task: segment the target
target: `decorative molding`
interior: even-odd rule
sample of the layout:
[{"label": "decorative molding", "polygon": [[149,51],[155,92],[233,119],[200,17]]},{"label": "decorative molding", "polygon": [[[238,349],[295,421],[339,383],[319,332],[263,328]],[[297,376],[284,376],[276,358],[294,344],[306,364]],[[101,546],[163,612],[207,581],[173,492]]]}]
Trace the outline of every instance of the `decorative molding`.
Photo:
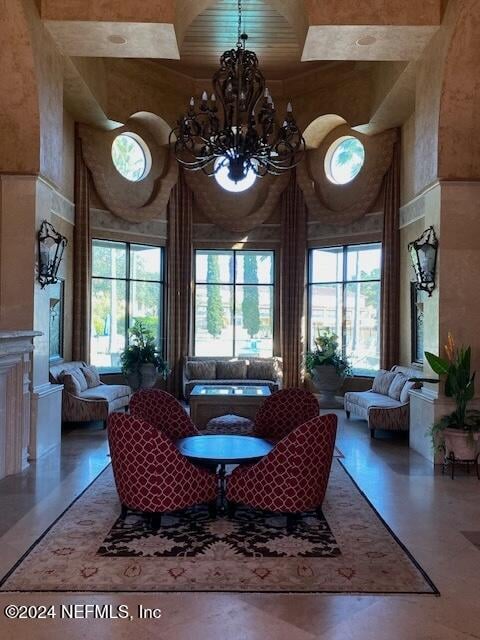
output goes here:
[{"label": "decorative molding", "polygon": [[127,233],[131,235],[154,237],[165,239],[167,238],[168,223],[165,219],[156,219],[140,222],[135,225],[116,216],[109,211],[101,209],[91,208],[91,221],[92,235],[99,231],[106,231]]},{"label": "decorative molding", "polygon": [[51,198],[50,209],[50,213],[62,219],[72,225],[75,225],[75,204],[58,190],[52,183],[41,176],[39,176],[39,182],[48,188]]},{"label": "decorative molding", "polygon": [[[297,177],[299,185],[303,192],[309,213],[310,220],[315,220],[327,224],[343,226],[356,222],[367,214],[377,199],[382,188],[383,178],[392,161],[393,146],[399,135],[395,128],[373,136],[362,135],[345,125],[336,128],[328,135],[317,149],[307,150],[306,161],[297,167]],[[326,176],[324,167],[325,157],[329,147],[337,139],[344,135],[353,135],[361,140],[365,148],[365,164],[356,178],[350,183],[343,185],[332,184]]]},{"label": "decorative molding", "polygon": [[345,225],[325,224],[316,220],[309,221],[307,229],[309,241],[316,239],[356,236],[361,236],[368,234],[377,236],[383,232],[383,212],[373,212],[366,215],[358,221]]},{"label": "decorative molding", "polygon": [[441,185],[437,180],[429,185],[419,194],[411,200],[400,207],[400,222],[399,227],[402,228],[412,223],[425,217],[426,210],[425,203],[425,196],[431,191]]},{"label": "decorative molding", "polygon": [[273,243],[277,244],[280,240],[281,234],[281,224],[263,224],[248,232],[233,232],[220,227],[214,224],[206,223],[193,223],[193,238],[194,242],[211,242],[215,241],[222,242],[258,242]]},{"label": "decorative molding", "polygon": [[59,393],[63,391],[64,385],[62,384],[55,384],[48,382],[50,383],[46,383],[33,387],[33,394],[39,397],[45,397],[54,394]]},{"label": "decorative molding", "polygon": [[[162,147],[157,144],[155,138],[148,129],[132,119],[126,126],[112,131],[104,131],[81,125],[79,129],[82,142],[82,149],[85,162],[91,174],[95,188],[102,202],[112,214],[130,223],[136,224],[153,220],[165,215],[171,190],[177,180],[178,166],[168,147]],[[124,131],[133,131],[142,137],[149,147],[152,157],[152,168],[145,178],[136,182],[129,182],[116,171],[111,158],[111,146],[114,138]]]}]

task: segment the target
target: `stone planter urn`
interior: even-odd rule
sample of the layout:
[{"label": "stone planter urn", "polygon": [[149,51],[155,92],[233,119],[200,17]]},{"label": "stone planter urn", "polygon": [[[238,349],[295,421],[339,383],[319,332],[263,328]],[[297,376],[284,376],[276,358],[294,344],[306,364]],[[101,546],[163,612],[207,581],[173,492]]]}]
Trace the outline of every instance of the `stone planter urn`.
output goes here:
[{"label": "stone planter urn", "polygon": [[154,387],[158,378],[157,370],[154,364],[150,363],[146,363],[141,365],[138,372],[134,372],[127,375],[128,385],[134,390],[141,388],[145,389]]},{"label": "stone planter urn", "polygon": [[476,432],[470,435],[468,432],[458,429],[446,428],[443,433],[447,458],[453,455],[455,460],[474,460],[480,454],[480,432]]},{"label": "stone planter urn", "polygon": [[336,408],[342,406],[335,397],[335,396],[339,391],[343,383],[344,377],[338,374],[334,366],[332,365],[324,365],[320,366],[315,366],[312,370],[311,374],[315,390],[320,396],[320,406],[327,408]]}]

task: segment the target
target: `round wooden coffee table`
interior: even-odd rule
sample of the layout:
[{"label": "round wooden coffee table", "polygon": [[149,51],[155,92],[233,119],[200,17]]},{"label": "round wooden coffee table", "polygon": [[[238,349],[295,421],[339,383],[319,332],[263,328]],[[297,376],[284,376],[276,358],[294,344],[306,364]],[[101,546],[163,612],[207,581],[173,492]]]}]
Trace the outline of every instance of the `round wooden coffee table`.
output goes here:
[{"label": "round wooden coffee table", "polygon": [[220,481],[220,492],[221,506],[224,506],[225,486],[225,468],[227,464],[253,463],[263,458],[273,449],[274,445],[266,440],[257,437],[238,435],[194,435],[177,440],[176,445],[181,454],[193,462],[202,463],[211,466],[219,467],[218,474]]}]

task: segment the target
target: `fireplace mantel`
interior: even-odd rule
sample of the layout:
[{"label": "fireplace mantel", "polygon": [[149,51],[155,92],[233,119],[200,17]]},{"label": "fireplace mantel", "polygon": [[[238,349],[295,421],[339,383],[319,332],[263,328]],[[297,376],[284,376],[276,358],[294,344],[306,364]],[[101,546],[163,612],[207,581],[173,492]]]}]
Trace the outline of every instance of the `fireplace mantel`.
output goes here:
[{"label": "fireplace mantel", "polygon": [[28,464],[27,458],[30,435],[31,366],[34,337],[42,335],[39,331],[19,330],[6,331],[2,330],[0,334],[0,478],[22,471]]}]

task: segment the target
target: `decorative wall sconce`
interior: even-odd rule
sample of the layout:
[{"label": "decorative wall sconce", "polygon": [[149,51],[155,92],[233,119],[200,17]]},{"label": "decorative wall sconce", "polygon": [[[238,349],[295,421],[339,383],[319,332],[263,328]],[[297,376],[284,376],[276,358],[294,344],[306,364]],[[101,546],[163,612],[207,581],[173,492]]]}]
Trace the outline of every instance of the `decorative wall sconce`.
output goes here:
[{"label": "decorative wall sconce", "polygon": [[437,255],[438,247],[439,243],[432,225],[425,230],[419,238],[408,245],[408,249],[411,257],[416,277],[415,285],[417,289],[426,291],[430,297],[435,287],[435,282]]},{"label": "decorative wall sconce", "polygon": [[41,225],[38,235],[39,261],[39,272],[38,279],[42,288],[49,284],[53,284],[58,281],[57,276],[58,271],[65,247],[68,241],[66,237],[57,232],[54,228],[48,221],[44,220]]}]

